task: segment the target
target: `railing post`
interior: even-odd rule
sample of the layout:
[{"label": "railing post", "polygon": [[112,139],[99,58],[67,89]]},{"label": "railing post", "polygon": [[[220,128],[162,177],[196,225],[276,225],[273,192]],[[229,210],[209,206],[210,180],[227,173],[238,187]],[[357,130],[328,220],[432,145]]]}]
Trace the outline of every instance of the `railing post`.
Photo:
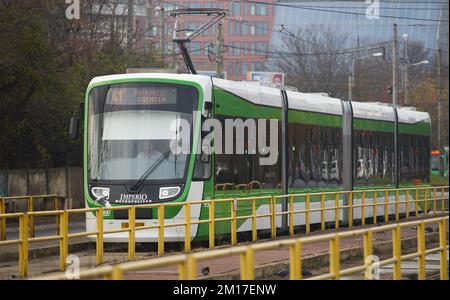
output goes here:
[{"label": "railing post", "polygon": [[103,221],[103,208],[99,208],[96,213],[96,223],[97,229],[96,250],[96,264],[99,265],[103,263],[104,244],[103,241],[104,232]]},{"label": "railing post", "polygon": [[21,243],[19,245],[19,277],[22,278],[26,277],[28,273],[28,218],[27,214],[24,214],[20,216],[19,221],[19,239],[21,239]]},{"label": "railing post", "polygon": [[136,215],[135,216],[136,209],[135,211],[135,206],[131,206],[128,210],[129,218],[128,217],[129,225],[129,229],[128,250],[128,260],[134,260],[135,258],[135,229],[136,221],[135,219]]},{"label": "railing post", "polygon": [[423,281],[426,277],[426,273],[425,266],[426,262],[425,255],[426,248],[425,233],[425,224],[426,223],[422,222],[417,226],[418,252],[419,256],[418,257],[418,279]]},{"label": "railing post", "polygon": [[409,193],[409,189],[406,190],[406,196],[405,194],[406,200],[406,205],[405,209],[406,213],[406,219],[409,219],[410,209]]},{"label": "railing post", "polygon": [[433,215],[436,215],[437,213],[437,195],[436,188],[433,188]]},{"label": "railing post", "polygon": [[209,206],[209,248],[211,248],[211,249],[215,247],[215,205],[214,200],[208,200],[210,201]]},{"label": "railing post", "polygon": [[398,222],[399,220],[399,191],[400,190],[396,189],[395,194],[395,221]]},{"label": "railing post", "polygon": [[[162,203],[158,206],[157,212],[158,216],[158,255],[160,256],[164,254],[164,207]],[[187,206],[189,202],[185,202],[185,211],[187,210]],[[185,238],[186,236],[186,227],[185,229]],[[185,219],[186,217],[186,211],[185,213]]]},{"label": "railing post", "polygon": [[300,280],[302,276],[301,269],[301,241],[297,240],[294,245],[290,245],[290,279],[293,280]]},{"label": "railing post", "polygon": [[119,268],[121,267],[115,266],[113,266],[111,274],[111,279],[114,280],[122,280],[123,278],[123,271]]},{"label": "railing post", "polygon": [[247,247],[246,252],[242,254],[241,255],[241,280],[254,280],[255,275],[254,274],[254,249],[251,247]]},{"label": "railing post", "polygon": [[364,235],[364,261],[366,267],[366,271],[364,273],[364,278],[367,279],[372,279],[372,274],[370,273],[369,275],[369,271],[368,269],[372,264],[373,263],[369,262],[369,257],[372,256],[373,252],[372,237],[372,231],[368,230]]},{"label": "railing post", "polygon": [[294,199],[293,195],[290,195],[289,198],[289,232],[290,236],[294,236]]},{"label": "railing post", "polygon": [[444,213],[445,211],[445,188],[442,188],[441,191],[441,213]]},{"label": "railing post", "polygon": [[352,228],[353,226],[353,191],[350,191],[349,194],[349,225],[348,223],[349,228]]},{"label": "railing post", "polygon": [[60,217],[60,271],[62,271],[66,270],[66,261],[68,254],[68,222],[68,213],[67,211],[63,211],[61,216]]},{"label": "railing post", "polygon": [[235,199],[233,199],[231,203],[231,245],[236,245],[237,243],[237,231],[236,216],[237,204],[237,200]]},{"label": "railing post", "polygon": [[[55,218],[56,224],[56,234],[59,235],[60,233],[60,215],[58,214],[57,213]],[[53,198],[54,202],[54,210],[57,211],[59,210],[59,203],[58,198],[57,196]]]},{"label": "railing post", "polygon": [[178,264],[179,276],[179,280],[186,280],[188,276],[187,274],[187,270],[186,261]]},{"label": "railing post", "polygon": [[321,198],[321,230],[324,231],[325,229],[325,195],[326,194],[322,193]]},{"label": "railing post", "polygon": [[[190,202],[186,202],[185,209],[185,252],[190,252],[191,250],[191,204]],[[163,214],[162,221],[163,223],[164,221],[164,216]]]},{"label": "railing post", "polygon": [[385,192],[385,223],[388,223],[389,219],[389,192],[387,189]]},{"label": "railing post", "polygon": [[189,255],[187,258],[187,279],[190,280],[195,280],[197,276],[197,264],[194,256],[193,255]]},{"label": "railing post", "polygon": [[424,188],[425,196],[425,213],[427,216],[428,212],[428,198],[429,190],[427,187],[425,190]]},{"label": "railing post", "polygon": [[447,251],[446,230],[446,219],[441,219],[439,222],[439,230],[440,252],[440,276],[441,280],[449,280],[448,276],[447,255]]},{"label": "railing post", "polygon": [[276,236],[276,201],[274,196],[273,195],[270,199],[271,206],[270,204],[271,210],[271,238],[275,238]]},{"label": "railing post", "polygon": [[[4,218],[0,218],[0,241],[2,241],[6,240],[6,219]],[[5,200],[4,198],[0,198],[0,214],[4,214],[6,213]]]},{"label": "railing post", "polygon": [[373,193],[373,224],[376,224],[377,222],[377,193],[375,190]]},{"label": "railing post", "polygon": [[365,224],[365,192],[363,191],[361,195],[361,220],[363,227]]},{"label": "railing post", "polygon": [[339,193],[335,193],[335,229],[338,229],[339,227],[340,216],[339,213]]},{"label": "railing post", "polygon": [[334,279],[337,279],[336,280],[340,278],[340,253],[339,236],[335,234],[335,237],[330,240],[330,273],[334,274]]},{"label": "railing post", "polygon": [[[32,238],[35,236],[35,232],[34,227],[35,229],[34,222],[34,215],[29,215],[29,237]],[[30,195],[27,199],[27,212],[33,212],[33,199]]]},{"label": "railing post", "polygon": [[248,280],[253,280],[255,279],[254,268],[254,250],[252,247],[248,247],[247,250],[246,256],[247,260],[246,269],[247,267],[247,274]]},{"label": "railing post", "polygon": [[253,198],[252,201],[252,241],[256,241],[257,239],[257,225],[256,208],[256,199]]},{"label": "railing post", "polygon": [[393,279],[396,280],[401,280],[401,228],[398,224],[395,229],[392,230],[393,255],[394,259],[395,259],[393,273]]},{"label": "railing post", "polygon": [[305,217],[305,229],[306,233],[310,233],[310,196],[309,192],[306,196],[305,207],[305,212],[306,210]]}]

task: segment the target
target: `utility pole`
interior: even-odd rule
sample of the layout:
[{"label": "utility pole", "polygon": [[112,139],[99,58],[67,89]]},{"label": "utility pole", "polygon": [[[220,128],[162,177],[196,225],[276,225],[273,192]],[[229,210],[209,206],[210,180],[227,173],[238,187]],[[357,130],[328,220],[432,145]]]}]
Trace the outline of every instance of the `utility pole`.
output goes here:
[{"label": "utility pole", "polygon": [[160,10],[159,18],[160,32],[160,53],[162,61],[164,62],[165,54],[165,46],[166,32],[164,16],[164,11],[165,11],[163,7],[161,7]]},{"label": "utility pole", "polygon": [[352,74],[348,76],[348,101],[353,101],[353,74]]},{"label": "utility pole", "polygon": [[392,77],[393,83],[393,91],[392,96],[394,105],[398,105],[398,90],[397,69],[397,59],[398,55],[397,44],[397,25],[398,24],[394,23],[393,32],[393,48],[392,67],[392,71],[393,79]]},{"label": "utility pole", "polygon": [[127,43],[128,49],[129,51],[131,47],[133,42],[134,26],[134,0],[128,0],[128,11],[127,30]]},{"label": "utility pole", "polygon": [[[438,126],[437,130],[438,148],[441,152],[443,150],[442,131],[443,127],[442,126],[442,110],[443,108],[442,93],[441,72],[442,54],[440,47],[437,52],[437,91],[438,113]],[[439,170],[440,175],[442,176],[443,174],[443,168],[444,168],[442,159],[440,159]]]},{"label": "utility pole", "polygon": [[408,96],[409,98],[408,91],[408,80],[409,82],[408,73],[409,62],[408,59],[408,35],[406,34],[403,35],[404,41],[404,65],[403,70],[404,74],[403,77],[404,79],[403,86],[404,104],[405,106],[409,104]]},{"label": "utility pole", "polygon": [[216,77],[218,78],[222,78],[223,70],[223,65],[224,61],[223,56],[223,50],[222,52],[224,39],[223,38],[223,22],[218,23],[218,32],[216,44],[217,53],[216,58]]}]

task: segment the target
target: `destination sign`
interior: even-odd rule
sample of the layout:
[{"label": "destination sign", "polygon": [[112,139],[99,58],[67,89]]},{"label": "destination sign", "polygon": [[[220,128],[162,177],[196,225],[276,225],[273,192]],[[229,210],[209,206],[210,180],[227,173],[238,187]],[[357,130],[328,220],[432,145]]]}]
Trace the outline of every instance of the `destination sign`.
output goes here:
[{"label": "destination sign", "polygon": [[113,87],[108,91],[107,102],[108,104],[123,105],[151,105],[172,104],[176,104],[177,96],[177,88],[155,87]]}]

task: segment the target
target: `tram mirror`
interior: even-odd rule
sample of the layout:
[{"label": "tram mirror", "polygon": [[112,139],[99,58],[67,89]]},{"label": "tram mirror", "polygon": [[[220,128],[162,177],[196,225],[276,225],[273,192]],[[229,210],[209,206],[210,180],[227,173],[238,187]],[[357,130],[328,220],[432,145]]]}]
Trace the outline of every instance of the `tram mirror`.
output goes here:
[{"label": "tram mirror", "polygon": [[204,104],[204,108],[207,112],[208,116],[211,112],[212,108],[212,102],[205,102]]},{"label": "tram mirror", "polygon": [[78,138],[79,136],[80,120],[78,116],[75,116],[70,119],[69,135],[69,139],[74,140]]}]

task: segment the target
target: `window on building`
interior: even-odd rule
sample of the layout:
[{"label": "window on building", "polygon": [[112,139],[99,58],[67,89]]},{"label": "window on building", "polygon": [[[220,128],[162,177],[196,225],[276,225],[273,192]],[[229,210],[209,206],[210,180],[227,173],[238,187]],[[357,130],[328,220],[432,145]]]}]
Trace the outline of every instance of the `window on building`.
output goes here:
[{"label": "window on building", "polygon": [[250,15],[256,15],[256,7],[255,3],[250,3]]},{"label": "window on building", "polygon": [[256,35],[267,35],[267,27],[268,27],[266,22],[256,22],[256,26],[255,27]]},{"label": "window on building", "polygon": [[248,63],[246,62],[242,62],[241,65],[241,75],[246,75],[248,70]]},{"label": "window on building", "polygon": [[234,35],[234,23],[236,22],[230,21],[228,23],[228,35]]},{"label": "window on building", "polygon": [[241,3],[235,3],[237,2],[233,3],[232,8],[232,15],[241,15]]},{"label": "window on building", "polygon": [[240,42],[234,42],[233,47],[234,45],[234,55],[241,55],[241,47]]},{"label": "window on building", "polygon": [[255,23],[249,23],[250,31],[250,35],[255,35],[256,33]]},{"label": "window on building", "polygon": [[256,15],[263,16],[267,15],[267,5],[265,4],[257,3],[256,6]]}]

